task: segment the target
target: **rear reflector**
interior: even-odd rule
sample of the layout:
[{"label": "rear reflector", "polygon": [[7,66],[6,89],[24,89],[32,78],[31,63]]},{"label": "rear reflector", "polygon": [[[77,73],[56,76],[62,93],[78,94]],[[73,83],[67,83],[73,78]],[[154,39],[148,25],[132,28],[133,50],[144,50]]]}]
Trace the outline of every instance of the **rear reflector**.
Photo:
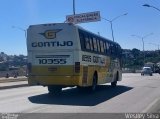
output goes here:
[{"label": "rear reflector", "polygon": [[75,62],[75,73],[80,73],[80,62]]}]

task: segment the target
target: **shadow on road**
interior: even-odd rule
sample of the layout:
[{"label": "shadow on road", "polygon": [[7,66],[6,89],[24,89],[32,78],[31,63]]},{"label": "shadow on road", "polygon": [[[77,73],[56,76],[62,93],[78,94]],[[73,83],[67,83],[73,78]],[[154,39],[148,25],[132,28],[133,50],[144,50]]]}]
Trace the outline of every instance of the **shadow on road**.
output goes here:
[{"label": "shadow on road", "polygon": [[120,86],[118,86],[114,88],[108,85],[100,85],[102,86],[98,86],[96,91],[93,93],[90,92],[86,90],[83,90],[81,91],[76,88],[72,89],[70,89],[62,91],[62,94],[58,96],[52,96],[48,94],[49,93],[34,96],[28,97],[29,101],[33,102],[31,103],[45,104],[49,104],[66,105],[84,106],[94,106],[110,99],[115,97],[132,89],[132,87]]}]

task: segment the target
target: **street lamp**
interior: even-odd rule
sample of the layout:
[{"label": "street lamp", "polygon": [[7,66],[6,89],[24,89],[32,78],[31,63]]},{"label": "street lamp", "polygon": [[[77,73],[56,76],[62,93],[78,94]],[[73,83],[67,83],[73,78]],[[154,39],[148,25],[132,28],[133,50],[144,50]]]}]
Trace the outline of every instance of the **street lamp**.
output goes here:
[{"label": "street lamp", "polygon": [[155,9],[159,11],[160,11],[160,9],[156,7],[152,6],[148,4],[143,4],[145,5],[141,5],[145,7],[150,7]]},{"label": "street lamp", "polygon": [[143,48],[143,62],[145,65],[145,58],[144,45],[144,38],[149,37],[147,36],[153,35],[153,33],[149,33],[151,34],[148,34],[142,37],[137,35],[132,35],[130,36],[136,37],[142,40]]},{"label": "street lamp", "polygon": [[24,29],[20,27],[16,26],[12,26],[12,28],[15,28],[20,30],[24,32],[25,34],[25,39],[27,39],[27,31]]},{"label": "street lamp", "polygon": [[103,19],[109,22],[111,26],[112,38],[114,43],[114,38],[113,25],[113,21],[114,21],[120,17],[127,15],[129,13],[125,13],[125,14],[120,15],[116,17],[111,20],[109,20],[105,18],[101,17]]}]

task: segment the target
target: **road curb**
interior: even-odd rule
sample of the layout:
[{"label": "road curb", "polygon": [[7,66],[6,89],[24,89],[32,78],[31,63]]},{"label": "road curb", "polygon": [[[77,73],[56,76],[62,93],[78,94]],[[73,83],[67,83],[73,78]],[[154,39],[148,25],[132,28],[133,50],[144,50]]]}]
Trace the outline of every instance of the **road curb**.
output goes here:
[{"label": "road curb", "polygon": [[13,82],[26,81],[27,81],[27,78],[13,78],[9,79],[6,78],[2,79],[1,78],[0,83],[2,83]]},{"label": "road curb", "polygon": [[0,90],[5,89],[17,88],[22,87],[28,87],[30,85],[26,84],[21,84],[17,85],[7,86],[0,87]]}]

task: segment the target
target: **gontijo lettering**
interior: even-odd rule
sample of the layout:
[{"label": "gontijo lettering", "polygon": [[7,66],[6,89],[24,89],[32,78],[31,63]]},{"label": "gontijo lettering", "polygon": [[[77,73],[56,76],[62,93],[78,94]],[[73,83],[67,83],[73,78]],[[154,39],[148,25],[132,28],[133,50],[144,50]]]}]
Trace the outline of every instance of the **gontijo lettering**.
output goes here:
[{"label": "gontijo lettering", "polygon": [[97,56],[93,56],[93,57],[89,55],[82,55],[82,61],[89,62],[98,63],[105,64],[105,58],[102,58]]},{"label": "gontijo lettering", "polygon": [[71,41],[61,41],[63,42],[56,41],[53,41],[49,42],[32,42],[31,46],[34,47],[58,47],[69,46],[73,46],[73,42]]}]

